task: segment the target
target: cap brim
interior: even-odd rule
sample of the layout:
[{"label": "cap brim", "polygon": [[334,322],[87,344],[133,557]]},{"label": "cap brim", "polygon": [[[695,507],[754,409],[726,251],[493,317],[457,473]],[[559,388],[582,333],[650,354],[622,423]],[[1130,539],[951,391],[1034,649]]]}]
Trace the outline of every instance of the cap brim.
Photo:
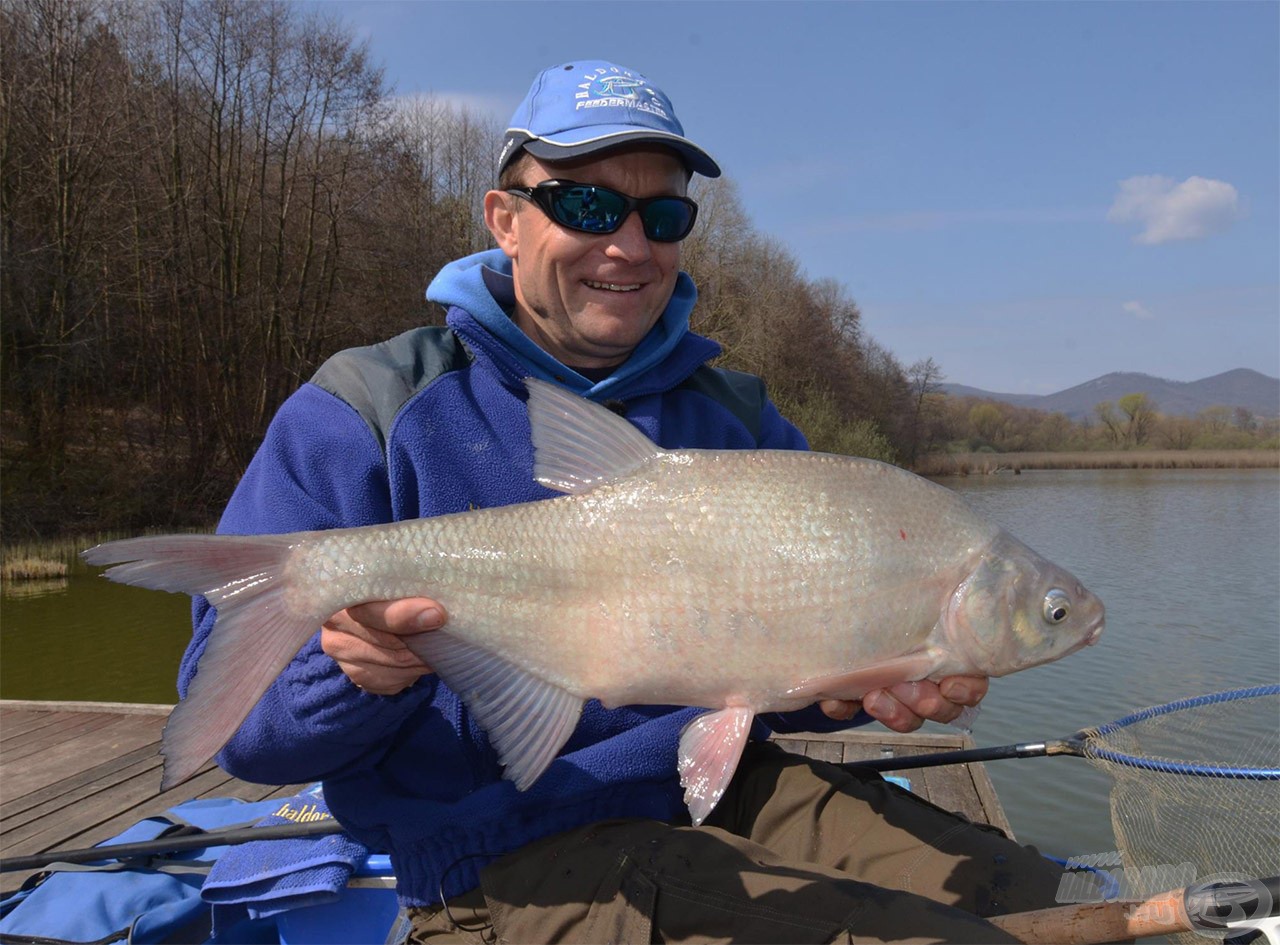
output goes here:
[{"label": "cap brim", "polygon": [[520,136],[525,140],[511,149],[508,162],[521,147],[540,160],[552,162],[569,160],[595,153],[643,143],[660,145],[671,149],[679,154],[691,171],[709,178],[719,177],[722,173],[718,164],[704,151],[685,138],[653,129],[639,129],[634,126],[594,126],[589,137],[574,139],[571,132],[556,138],[534,136],[525,130],[509,129],[506,137]]}]

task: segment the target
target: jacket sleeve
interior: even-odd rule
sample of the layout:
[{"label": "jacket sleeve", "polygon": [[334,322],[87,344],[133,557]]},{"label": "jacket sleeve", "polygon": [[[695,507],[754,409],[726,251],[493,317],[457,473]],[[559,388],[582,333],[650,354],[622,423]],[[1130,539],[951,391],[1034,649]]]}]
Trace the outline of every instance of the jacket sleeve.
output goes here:
[{"label": "jacket sleeve", "polygon": [[804,434],[795,426],[783,417],[771,400],[766,400],[761,412],[761,424],[759,440],[759,449],[770,449],[808,450],[809,446]]},{"label": "jacket sleeve", "polygon": [[[391,521],[391,499],[382,448],[358,413],[337,397],[309,383],[289,398],[272,421],[265,438],[227,506],[217,531],[226,534],[265,534],[374,524]],[[265,783],[288,783],[316,779],[376,757],[399,726],[433,691],[436,677],[426,677],[396,697],[375,696],[357,689],[320,647],[318,630],[275,681],[218,757],[219,764],[238,778]],[[194,636],[180,664],[178,689],[185,697],[217,615],[202,597],[193,601]]]}]

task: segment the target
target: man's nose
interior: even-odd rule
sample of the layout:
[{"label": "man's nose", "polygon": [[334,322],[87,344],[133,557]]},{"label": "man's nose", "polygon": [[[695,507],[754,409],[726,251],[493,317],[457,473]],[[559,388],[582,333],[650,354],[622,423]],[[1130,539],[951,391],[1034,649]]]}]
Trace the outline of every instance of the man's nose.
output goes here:
[{"label": "man's nose", "polygon": [[620,228],[613,233],[608,235],[609,245],[606,251],[608,255],[634,262],[647,260],[653,254],[649,239],[644,232],[642,221],[639,212],[631,212],[627,217]]}]

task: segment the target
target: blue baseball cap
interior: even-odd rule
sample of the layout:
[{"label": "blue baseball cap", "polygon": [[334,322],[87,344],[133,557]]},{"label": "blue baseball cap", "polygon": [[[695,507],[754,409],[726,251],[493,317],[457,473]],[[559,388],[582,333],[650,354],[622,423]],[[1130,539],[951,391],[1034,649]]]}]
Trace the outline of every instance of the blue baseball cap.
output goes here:
[{"label": "blue baseball cap", "polygon": [[625,145],[644,143],[663,145],[677,152],[692,171],[713,179],[722,173],[712,157],[688,139],[667,95],[640,73],[602,60],[586,60],[556,65],[540,73],[510,121],[499,158],[499,175],[522,148],[540,160],[562,161]]}]

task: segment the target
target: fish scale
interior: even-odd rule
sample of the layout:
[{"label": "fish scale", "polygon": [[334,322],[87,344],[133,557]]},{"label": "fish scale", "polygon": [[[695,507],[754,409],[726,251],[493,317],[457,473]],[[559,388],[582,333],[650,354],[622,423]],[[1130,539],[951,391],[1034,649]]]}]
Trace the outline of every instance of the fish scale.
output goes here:
[{"label": "fish scale", "polygon": [[963,673],[998,675],[1057,659],[1097,639],[1103,624],[1103,605],[1071,576],[965,506],[954,493],[902,470],[869,460],[805,452],[660,450],[624,419],[559,388],[529,379],[529,406],[537,480],[569,495],[537,502],[382,525],[280,536],[163,536],[108,543],[85,553],[91,564],[114,564],[106,576],[129,583],[206,595],[219,614],[192,686],[165,730],[166,784],[186,777],[222,746],[290,658],[331,614],[357,603],[423,596],[438,600],[450,616],[445,629],[405,640],[467,704],[519,788],[531,785],[569,737],[586,698],[611,706],[687,704],[710,710],[687,728],[676,760],[695,823],[707,815],[731,777],[755,713],[796,709],[823,699],[851,700],[895,682]]}]

